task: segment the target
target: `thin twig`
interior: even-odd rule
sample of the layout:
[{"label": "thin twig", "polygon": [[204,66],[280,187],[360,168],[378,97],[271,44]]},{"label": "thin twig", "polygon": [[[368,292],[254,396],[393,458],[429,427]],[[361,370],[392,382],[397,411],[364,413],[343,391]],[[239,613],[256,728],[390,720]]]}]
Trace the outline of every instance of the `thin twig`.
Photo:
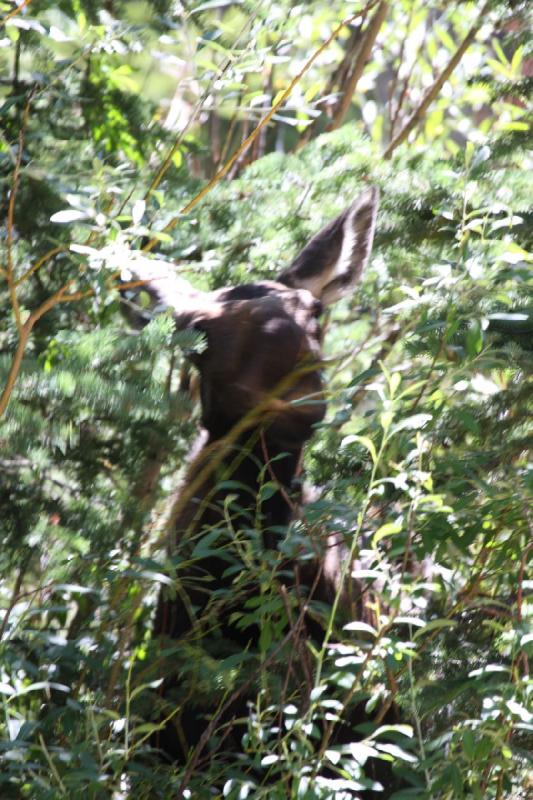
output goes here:
[{"label": "thin twig", "polygon": [[[531,540],[525,549],[521,559],[518,577],[518,583],[516,605],[516,614],[517,622],[520,626],[522,622],[523,587],[524,576],[529,557],[530,552],[533,547],[533,543]],[[529,661],[525,649],[521,649],[516,660],[518,666],[520,662],[522,663],[524,676],[529,677]],[[529,522],[529,514],[526,509],[526,516]]]},{"label": "thin twig", "polygon": [[396,120],[400,108],[399,101],[395,114],[392,113],[392,103],[398,84],[400,70],[403,64],[406,45],[411,32],[411,27],[414,11],[416,7],[416,2],[412,2],[409,11],[405,34],[402,40],[398,57],[398,64],[390,83],[388,95],[388,108],[389,124],[392,138]]},{"label": "thin twig", "polygon": [[43,737],[41,733],[39,733],[38,736],[40,744],[51,771],[59,786],[61,791],[62,796],[67,796],[67,792],[64,784],[58,771],[48,750],[45,742]]},{"label": "thin twig", "polygon": [[32,275],[45,263],[59,253],[68,252],[70,247],[66,245],[60,245],[51,249],[38,259],[38,261],[24,272],[22,276],[15,281],[14,286],[17,287],[27,280]]},{"label": "thin twig", "polygon": [[5,16],[0,22],[0,28],[13,18],[21,13],[24,9],[26,7],[30,4],[32,0],[22,0],[22,2],[12,11]]},{"label": "thin twig", "polygon": [[13,243],[14,221],[15,202],[19,183],[21,166],[24,149],[25,136],[29,115],[30,104],[33,98],[33,92],[31,92],[24,107],[18,139],[18,148],[11,189],[9,199],[7,219],[7,239],[6,243],[7,251],[6,278],[9,290],[11,306],[15,319],[17,329],[20,336],[22,327],[19,302],[17,297],[13,266]]}]

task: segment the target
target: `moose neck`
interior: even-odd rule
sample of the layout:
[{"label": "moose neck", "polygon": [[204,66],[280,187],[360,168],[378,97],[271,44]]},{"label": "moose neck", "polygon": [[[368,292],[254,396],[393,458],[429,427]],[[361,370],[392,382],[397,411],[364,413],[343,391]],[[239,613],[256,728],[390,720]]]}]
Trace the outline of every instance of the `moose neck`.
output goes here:
[{"label": "moose neck", "polygon": [[[187,486],[195,486],[194,494],[190,496],[177,521],[178,530],[192,527],[196,531],[212,526],[229,517],[234,528],[262,528],[265,547],[274,548],[279,537],[280,529],[289,523],[295,505],[299,499],[294,490],[294,484],[300,468],[303,444],[288,447],[270,435],[268,427],[256,427],[245,431],[232,442],[230,437],[216,436],[208,432],[203,434],[203,446],[191,463],[184,490],[187,495]],[[228,495],[234,496],[228,506]]]}]

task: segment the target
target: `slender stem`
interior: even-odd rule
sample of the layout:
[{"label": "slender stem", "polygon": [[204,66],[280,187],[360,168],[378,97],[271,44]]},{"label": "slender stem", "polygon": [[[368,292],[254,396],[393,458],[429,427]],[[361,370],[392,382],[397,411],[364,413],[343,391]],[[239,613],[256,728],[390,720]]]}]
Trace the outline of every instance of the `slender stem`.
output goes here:
[{"label": "slender stem", "polygon": [[[411,33],[411,28],[414,12],[417,6],[417,2],[413,2],[409,10],[409,14],[405,33],[400,48],[398,59],[398,65],[395,71],[389,87],[388,112],[389,119],[390,135],[392,139],[396,124],[407,89],[412,69],[409,69],[407,75],[404,80],[403,86],[394,113],[392,108],[394,96],[398,86],[399,80],[399,74],[404,62],[405,51],[409,37]],[[412,63],[413,64],[418,60],[415,58]]]},{"label": "slender stem", "polygon": [[[407,661],[410,688],[411,702],[411,711],[414,719],[417,735],[421,759],[425,762],[426,756],[420,718],[417,705],[416,698],[415,683],[412,666],[412,659],[409,655]],[[431,783],[430,775],[427,767],[424,767],[424,775],[429,798],[432,800],[432,795],[430,791]],[[412,629],[412,625],[409,625],[409,637],[411,641],[413,636]]]},{"label": "slender stem", "polygon": [[20,597],[20,591],[22,583],[27,567],[27,560],[19,569],[11,595],[8,607],[5,612],[0,629],[0,643],[2,640],[7,627],[10,615],[13,609]]},{"label": "slender stem", "polygon": [[352,536],[351,544],[341,569],[338,588],[337,588],[329,617],[323,643],[318,656],[315,681],[315,687],[320,686],[321,675],[326,652],[333,630],[334,623],[342,594],[349,571],[351,571],[355,553],[364,521],[370,504],[371,493],[374,487],[377,472],[385,448],[388,441],[388,430],[385,428],[378,453],[373,461],[373,465],[366,496],[361,511],[359,512],[357,526]]},{"label": "slender stem", "polygon": [[0,418],[5,412],[13,391],[21,366],[25,350],[32,330],[36,322],[53,307],[59,303],[75,301],[87,296],[87,292],[77,292],[70,294],[66,294],[73,282],[71,279],[62,288],[52,295],[37,308],[28,318],[21,328],[19,340],[13,359],[6,384],[0,398]]},{"label": "slender stem", "polygon": [[42,734],[39,733],[39,741],[42,749],[51,771],[59,786],[61,792],[63,796],[67,796],[66,788],[48,750]]}]

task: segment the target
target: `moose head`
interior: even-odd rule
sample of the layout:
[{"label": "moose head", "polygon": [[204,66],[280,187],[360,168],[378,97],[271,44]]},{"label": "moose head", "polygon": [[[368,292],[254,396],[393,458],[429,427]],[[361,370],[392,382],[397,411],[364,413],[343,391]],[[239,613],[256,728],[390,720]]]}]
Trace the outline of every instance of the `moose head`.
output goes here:
[{"label": "moose head", "polygon": [[370,187],[359,195],[349,207],[314,237],[291,264],[273,281],[263,281],[205,293],[195,290],[187,282],[156,262],[142,260],[134,271],[164,305],[173,309],[178,328],[193,328],[204,333],[207,345],[205,350],[194,358],[201,380],[202,421],[212,441],[223,437],[248,414],[253,422],[265,425],[270,444],[288,451],[299,449],[310,436],[313,425],[324,417],[325,405],[320,367],[321,355],[321,331],[319,320],[323,309],[351,291],[367,263],[372,246],[378,202],[378,191]]}]

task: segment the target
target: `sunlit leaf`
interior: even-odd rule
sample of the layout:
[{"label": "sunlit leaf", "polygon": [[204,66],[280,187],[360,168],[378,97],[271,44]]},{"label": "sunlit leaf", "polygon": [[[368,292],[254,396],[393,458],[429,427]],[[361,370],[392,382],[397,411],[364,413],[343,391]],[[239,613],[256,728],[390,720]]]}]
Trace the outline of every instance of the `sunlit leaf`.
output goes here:
[{"label": "sunlit leaf", "polygon": [[425,626],[414,633],[413,638],[415,641],[430,632],[447,628],[455,627],[457,623],[455,621],[447,619],[434,619],[427,622]]},{"label": "sunlit leaf", "polygon": [[360,632],[369,633],[373,636],[377,636],[377,632],[375,628],[369,624],[361,621],[353,621],[346,624],[343,629],[349,631],[356,631]]},{"label": "sunlit leaf", "polygon": [[88,218],[88,214],[83,211],[75,209],[68,209],[54,213],[50,218],[51,222],[64,224],[77,221],[84,220]]}]

